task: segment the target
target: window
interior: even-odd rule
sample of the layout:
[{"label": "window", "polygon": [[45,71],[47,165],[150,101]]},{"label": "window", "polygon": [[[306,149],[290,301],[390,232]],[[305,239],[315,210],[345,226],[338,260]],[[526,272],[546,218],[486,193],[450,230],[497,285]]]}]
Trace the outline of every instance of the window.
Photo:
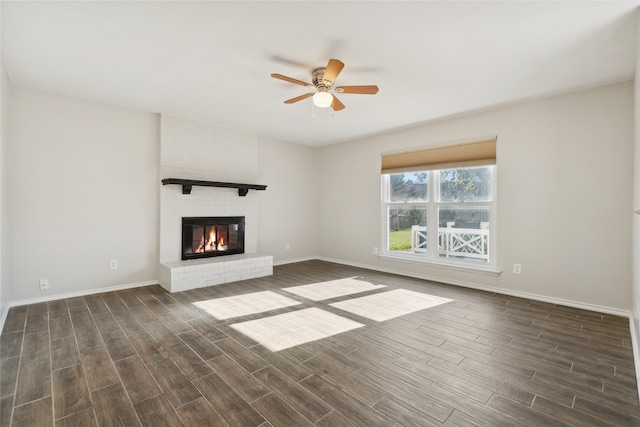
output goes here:
[{"label": "window", "polygon": [[[462,162],[452,167],[437,168],[438,165],[425,165],[422,171],[413,165],[405,170],[401,167],[382,174],[382,188],[384,236],[383,254],[409,259],[472,266],[495,265],[493,242],[495,231],[495,165],[477,161],[471,166]],[[476,167],[475,163],[485,163]]]}]

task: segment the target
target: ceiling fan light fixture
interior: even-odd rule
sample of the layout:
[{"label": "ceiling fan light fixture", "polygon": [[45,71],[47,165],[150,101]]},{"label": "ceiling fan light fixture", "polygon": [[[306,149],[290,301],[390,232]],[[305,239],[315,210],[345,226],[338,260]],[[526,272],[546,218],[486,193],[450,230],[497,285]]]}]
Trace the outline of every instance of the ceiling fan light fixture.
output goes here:
[{"label": "ceiling fan light fixture", "polygon": [[333,101],[333,96],[329,93],[325,91],[319,91],[313,95],[313,102],[316,107],[321,108],[327,108],[331,106]]}]

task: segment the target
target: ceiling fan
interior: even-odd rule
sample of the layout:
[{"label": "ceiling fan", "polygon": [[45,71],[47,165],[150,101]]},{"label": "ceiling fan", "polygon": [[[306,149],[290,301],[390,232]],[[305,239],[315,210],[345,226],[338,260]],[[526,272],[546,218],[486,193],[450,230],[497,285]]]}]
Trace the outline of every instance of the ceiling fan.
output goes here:
[{"label": "ceiling fan", "polygon": [[270,75],[271,77],[303,86],[311,87],[315,88],[315,92],[311,92],[285,101],[283,102],[287,104],[292,104],[312,96],[314,105],[320,108],[332,107],[333,111],[339,111],[345,108],[344,104],[335,96],[335,93],[356,94],[367,94],[372,95],[377,93],[379,89],[376,85],[352,86],[333,86],[338,75],[344,67],[344,63],[336,59],[330,59],[326,67],[313,70],[312,75],[312,83],[309,83],[279,74],[275,73]]}]

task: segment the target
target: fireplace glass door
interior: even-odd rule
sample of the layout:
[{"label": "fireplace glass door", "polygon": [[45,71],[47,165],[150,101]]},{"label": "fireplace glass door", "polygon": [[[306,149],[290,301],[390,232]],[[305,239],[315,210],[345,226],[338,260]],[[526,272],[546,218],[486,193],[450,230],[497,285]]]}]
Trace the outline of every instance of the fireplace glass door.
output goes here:
[{"label": "fireplace glass door", "polygon": [[182,260],[190,259],[244,253],[244,217],[184,217],[182,223]]}]

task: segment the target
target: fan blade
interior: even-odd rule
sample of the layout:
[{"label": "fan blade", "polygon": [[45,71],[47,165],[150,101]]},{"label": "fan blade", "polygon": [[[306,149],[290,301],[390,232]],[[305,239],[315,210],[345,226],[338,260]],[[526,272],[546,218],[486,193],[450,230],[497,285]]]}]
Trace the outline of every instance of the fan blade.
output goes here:
[{"label": "fan blade", "polygon": [[308,93],[303,95],[284,101],[285,104],[291,104],[305,99],[309,97],[313,96],[313,93]]},{"label": "fan blade", "polygon": [[340,86],[335,88],[335,91],[339,93],[362,94],[376,94],[380,89],[375,85],[365,85],[363,86]]},{"label": "fan blade", "polygon": [[344,63],[336,59],[330,59],[327,65],[325,72],[323,76],[323,80],[329,87],[333,84],[338,75],[344,67]]},{"label": "fan blade", "polygon": [[310,83],[309,83],[289,77],[280,74],[274,73],[275,74],[271,74],[271,77],[282,80],[292,83],[304,86],[313,87],[315,87]]},{"label": "fan blade", "polygon": [[338,99],[335,95],[332,95],[333,97],[332,105],[331,106],[334,111],[339,111],[344,109],[345,108],[344,104],[340,101]]}]

